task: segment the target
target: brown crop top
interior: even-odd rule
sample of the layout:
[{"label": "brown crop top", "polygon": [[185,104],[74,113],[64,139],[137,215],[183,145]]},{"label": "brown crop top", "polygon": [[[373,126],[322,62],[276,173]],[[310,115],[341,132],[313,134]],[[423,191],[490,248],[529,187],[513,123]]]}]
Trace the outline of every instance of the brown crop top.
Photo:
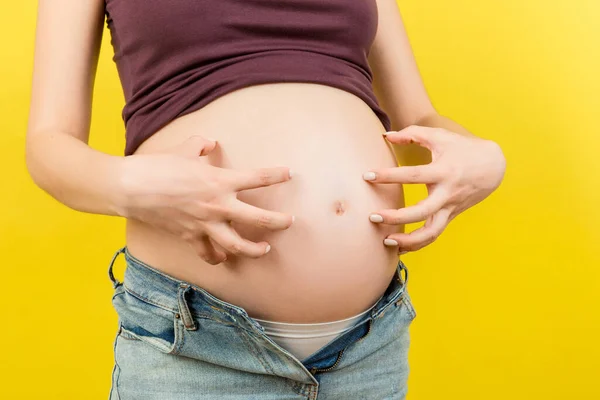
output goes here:
[{"label": "brown crop top", "polygon": [[372,88],[372,72],[366,60],[377,30],[378,16],[376,0],[105,0],[105,10],[114,53],[114,57],[126,101],[122,114],[126,129],[125,155],[131,155],[142,142],[165,125],[178,117],[199,109],[218,97],[242,87],[269,82],[305,82],[318,83],[346,90],[362,99],[378,116],[386,130],[390,130],[390,120],[378,103]]}]

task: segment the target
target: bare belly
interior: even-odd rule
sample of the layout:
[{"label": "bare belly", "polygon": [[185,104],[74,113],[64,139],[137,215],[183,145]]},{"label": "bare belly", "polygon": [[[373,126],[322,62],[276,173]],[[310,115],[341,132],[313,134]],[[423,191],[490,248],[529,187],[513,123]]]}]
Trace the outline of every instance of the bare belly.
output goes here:
[{"label": "bare belly", "polygon": [[255,241],[266,241],[273,247],[268,254],[257,259],[228,255],[227,262],[215,266],[204,262],[187,243],[171,235],[135,220],[127,220],[127,243],[131,254],[167,274],[197,285],[223,300],[244,308],[251,317],[286,322],[324,322],[350,317],[368,308],[382,295],[393,276],[398,259],[395,249],[384,246],[383,239],[391,233],[404,230],[403,226],[378,225],[369,221],[369,214],[381,209],[404,207],[402,186],[394,184],[370,184],[362,179],[362,174],[370,169],[397,166],[393,151],[381,134],[385,129],[372,111],[362,100],[347,92],[323,85],[300,83],[276,83],[251,86],[220,97],[202,109],[177,119],[152,136],[138,149],[137,154],[163,151],[194,135],[217,139],[219,145],[206,159],[211,164],[222,168],[247,169],[288,165],[295,174],[290,181],[272,186],[239,192],[238,198],[252,205],[293,215],[297,218],[288,230],[274,231],[238,224],[232,224],[242,237]]}]

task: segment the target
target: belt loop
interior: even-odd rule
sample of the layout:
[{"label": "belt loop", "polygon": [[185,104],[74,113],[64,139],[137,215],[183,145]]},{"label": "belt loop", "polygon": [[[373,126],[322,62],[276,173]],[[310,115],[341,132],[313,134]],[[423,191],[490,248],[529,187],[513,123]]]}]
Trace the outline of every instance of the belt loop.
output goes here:
[{"label": "belt loop", "polygon": [[186,329],[189,330],[197,330],[197,325],[193,319],[186,300],[185,296],[188,290],[192,289],[188,284],[184,283],[180,283],[180,286],[178,292],[178,303],[180,315]]},{"label": "belt loop", "polygon": [[403,287],[406,287],[408,280],[408,270],[407,266],[402,262],[404,261],[399,260],[398,267],[398,272],[399,278],[402,278],[401,270],[402,271],[403,269],[405,273],[404,279],[403,280],[401,279],[401,282]]},{"label": "belt loop", "polygon": [[115,288],[123,283],[119,282],[115,277],[113,273],[113,268],[115,261],[120,254],[125,252],[125,246],[115,252],[109,265],[108,271],[109,277],[111,281],[113,284],[113,288]]}]

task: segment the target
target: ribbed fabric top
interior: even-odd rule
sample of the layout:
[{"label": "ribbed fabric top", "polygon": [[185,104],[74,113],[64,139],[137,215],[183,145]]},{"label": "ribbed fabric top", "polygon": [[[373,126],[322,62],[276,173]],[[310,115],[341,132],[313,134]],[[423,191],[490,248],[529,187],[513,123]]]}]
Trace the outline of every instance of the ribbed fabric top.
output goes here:
[{"label": "ribbed fabric top", "polygon": [[145,139],[176,118],[201,108],[220,96],[240,88],[268,82],[307,82],[323,84],[345,90],[359,97],[373,110],[387,130],[391,129],[390,119],[379,105],[372,88],[372,74],[367,58],[377,30],[378,17],[376,0],[105,0],[105,9],[116,63],[126,102],[122,114],[126,129],[125,155],[131,155]]}]

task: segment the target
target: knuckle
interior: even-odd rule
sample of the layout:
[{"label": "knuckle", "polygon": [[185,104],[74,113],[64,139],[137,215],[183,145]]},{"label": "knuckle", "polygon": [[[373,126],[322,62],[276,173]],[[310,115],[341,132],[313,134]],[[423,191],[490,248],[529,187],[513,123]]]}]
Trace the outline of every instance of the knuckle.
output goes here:
[{"label": "knuckle", "polygon": [[430,170],[431,176],[433,181],[437,182],[441,182],[445,180],[448,176],[453,176],[451,175],[447,175],[447,171],[445,169],[438,167],[431,167]]},{"label": "knuckle", "polygon": [[392,217],[390,217],[390,222],[395,225],[402,224],[403,222],[403,220],[401,216],[399,215],[395,215]]},{"label": "knuckle", "polygon": [[411,251],[415,251],[419,249],[421,247],[419,242],[413,239],[409,241],[404,245],[403,249],[405,249]]},{"label": "knuckle", "polygon": [[434,231],[432,231],[428,232],[426,240],[429,244],[430,243],[436,240],[440,235],[442,233],[436,230]]},{"label": "knuckle", "polygon": [[195,236],[196,236],[193,230],[192,230],[188,228],[181,233],[181,238],[185,241],[190,243],[194,242]]},{"label": "knuckle", "polygon": [[268,170],[264,169],[262,169],[257,172],[258,176],[258,179],[261,184],[269,184],[271,180],[271,174]]},{"label": "knuckle", "polygon": [[216,197],[217,193],[219,193],[227,182],[227,181],[224,177],[212,175],[202,177],[202,182],[204,187],[204,191],[207,196],[211,196]]},{"label": "knuckle", "polygon": [[238,243],[232,243],[228,248],[231,253],[235,255],[238,255],[242,253],[242,246]]},{"label": "knuckle", "polygon": [[231,211],[228,207],[222,204],[215,202],[205,203],[205,213],[207,219],[214,219],[215,217],[219,217],[226,218],[230,217]]},{"label": "knuckle", "polygon": [[232,211],[229,207],[219,204],[214,204],[211,209],[211,212],[213,216],[219,216],[226,219],[230,219],[232,215]]},{"label": "knuckle", "polygon": [[272,216],[268,215],[259,215],[257,219],[256,220],[256,225],[259,227],[268,227],[272,225],[273,224],[273,220]]},{"label": "knuckle", "polygon": [[460,166],[453,164],[449,163],[443,173],[444,177],[454,182],[457,182],[461,180],[462,176],[462,171]]},{"label": "knuckle", "polygon": [[421,174],[418,170],[414,169],[409,172],[408,177],[410,180],[415,181],[420,180],[421,176]]},{"label": "knuckle", "polygon": [[421,221],[426,220],[429,214],[427,209],[425,208],[419,210],[415,213],[418,220]]}]

